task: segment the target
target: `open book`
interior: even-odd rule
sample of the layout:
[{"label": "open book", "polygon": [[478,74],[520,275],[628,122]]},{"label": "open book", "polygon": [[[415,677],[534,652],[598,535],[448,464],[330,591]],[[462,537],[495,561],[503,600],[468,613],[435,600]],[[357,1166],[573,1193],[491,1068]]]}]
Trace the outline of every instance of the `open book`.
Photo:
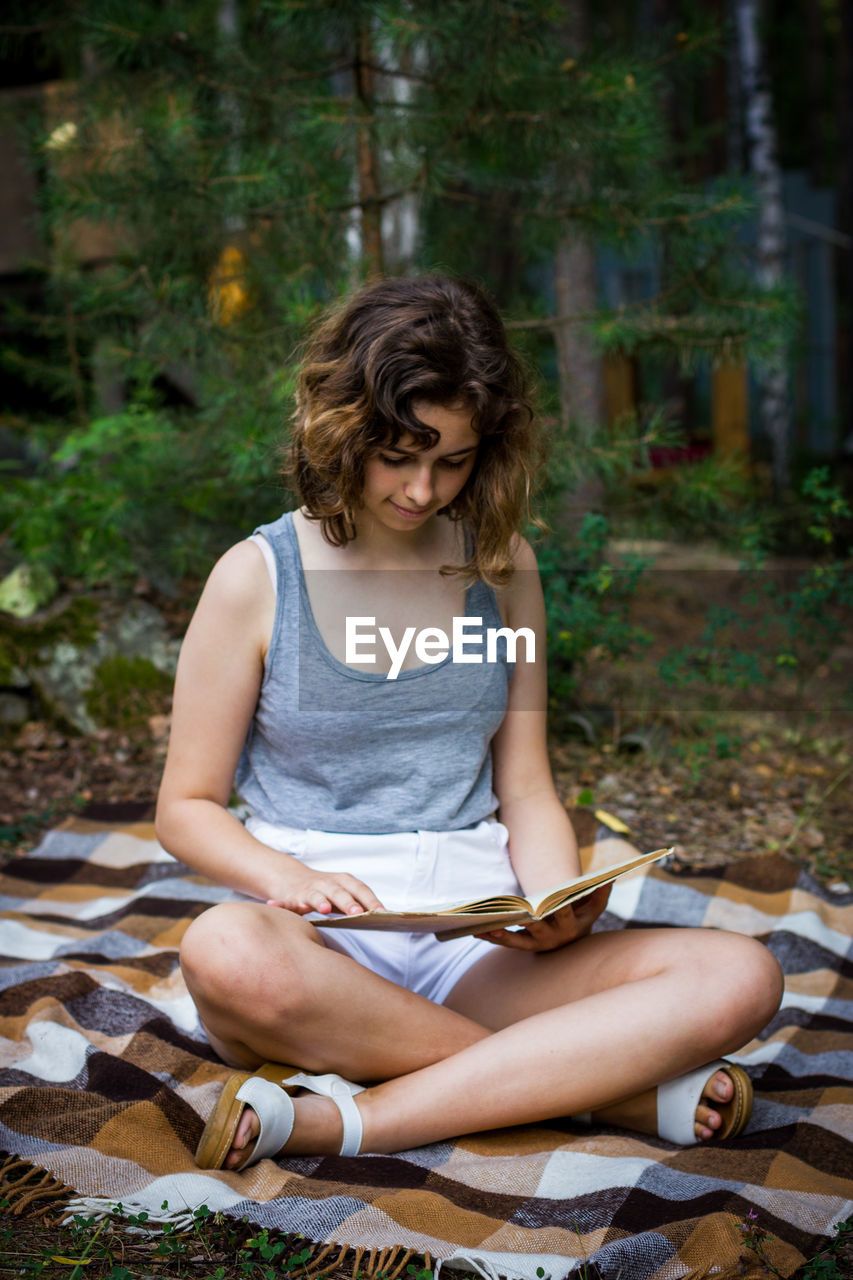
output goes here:
[{"label": "open book", "polygon": [[339,915],[310,918],[316,927],[435,933],[442,941],[511,926],[522,926],[532,921],[544,919],[571,903],[639,868],[663,858],[673,850],[665,848],[637,856],[611,867],[585,874],[528,899],[517,895],[505,894],[425,909],[400,911],[374,910],[355,915]]}]

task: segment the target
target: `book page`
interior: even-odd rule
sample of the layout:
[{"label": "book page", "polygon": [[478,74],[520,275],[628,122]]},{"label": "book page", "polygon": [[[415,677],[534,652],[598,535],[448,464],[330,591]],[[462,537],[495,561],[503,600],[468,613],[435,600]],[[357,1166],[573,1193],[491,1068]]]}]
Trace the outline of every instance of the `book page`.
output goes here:
[{"label": "book page", "polygon": [[513,895],[502,895],[465,902],[427,908],[397,911],[370,911],[351,916],[337,915],[310,918],[310,922],[321,928],[343,928],[384,931],[429,932],[441,937],[464,936],[510,925],[521,925],[544,917],[582,897],[599,887],[667,855],[671,849],[661,849],[634,857],[609,868],[577,877],[538,896],[530,901]]},{"label": "book page", "polygon": [[591,872],[530,899],[533,913],[536,918],[542,918],[560,907],[569,903],[599,887],[650,863],[660,860],[672,852],[672,848],[664,848],[639,855],[595,872]]}]

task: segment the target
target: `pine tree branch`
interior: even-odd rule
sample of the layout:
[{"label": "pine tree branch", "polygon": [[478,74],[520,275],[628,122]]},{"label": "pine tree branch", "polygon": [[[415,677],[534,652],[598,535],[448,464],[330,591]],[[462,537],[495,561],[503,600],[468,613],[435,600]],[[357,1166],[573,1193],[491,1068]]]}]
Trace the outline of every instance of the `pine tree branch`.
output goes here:
[{"label": "pine tree branch", "polygon": [[[197,73],[198,83],[222,93],[226,93],[245,97],[251,100],[258,100],[274,103],[280,100],[279,86],[319,79],[323,79],[352,70],[353,64],[351,58],[343,61],[308,71],[284,73],[276,77],[276,89],[265,92],[259,88],[254,77],[260,77],[262,73],[258,68],[248,63],[246,69],[254,75],[248,83],[244,80],[237,85],[215,78],[205,73]],[[315,99],[304,99],[301,105],[311,105]]]},{"label": "pine tree branch", "polygon": [[70,21],[69,16],[49,21],[26,25],[0,24],[0,36],[27,36],[39,34],[56,30]]},{"label": "pine tree branch", "polygon": [[[623,226],[630,226],[639,231],[651,226],[662,227],[677,225],[686,225],[713,217],[730,210],[743,210],[742,198],[734,194],[713,205],[697,211],[665,215],[639,215],[626,206],[609,202],[605,205],[592,203],[568,205],[553,209],[525,208],[517,214],[521,218],[535,217],[544,220],[568,220],[600,215],[602,208],[619,220]],[[466,192],[447,187],[440,193],[446,198],[454,201],[484,206],[492,205],[494,194],[490,192]]]},{"label": "pine tree branch", "polygon": [[[722,339],[731,343],[742,343],[749,337],[747,332],[722,333],[709,317],[677,315],[665,316],[655,314],[650,316],[639,316],[631,321],[633,330],[647,338],[664,337],[678,345],[701,347],[718,347]],[[597,310],[567,316],[555,315],[533,319],[505,322],[505,327],[510,330],[521,330],[554,329],[572,325],[613,319],[613,311]],[[699,336],[697,331],[709,330],[710,337]],[[647,306],[648,300],[642,304],[633,304]]]},{"label": "pine tree branch", "polygon": [[397,79],[403,79],[433,87],[437,81],[427,75],[398,68],[390,68],[370,60],[366,60],[362,63],[367,69],[375,74]]}]

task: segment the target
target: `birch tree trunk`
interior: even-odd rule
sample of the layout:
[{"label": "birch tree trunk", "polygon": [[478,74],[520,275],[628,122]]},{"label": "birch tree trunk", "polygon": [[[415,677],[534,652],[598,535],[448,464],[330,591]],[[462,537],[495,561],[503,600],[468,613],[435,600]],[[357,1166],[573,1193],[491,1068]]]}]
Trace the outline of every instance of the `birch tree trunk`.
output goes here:
[{"label": "birch tree trunk", "polygon": [[374,277],[382,274],[384,266],[380,193],[381,186],[379,157],[374,120],[374,73],[372,69],[372,42],[369,24],[367,19],[358,34],[358,46],[354,69],[356,96],[361,117],[358,129],[357,148],[357,169],[361,224],[361,249],[368,276]]},{"label": "birch tree trunk", "polygon": [[[771,92],[759,35],[760,0],[734,0],[749,171],[753,175],[758,205],[757,257],[759,283],[769,288],[779,284],[784,274],[785,226],[781,171],[778,164]],[[773,478],[777,489],[786,487],[790,480],[791,408],[784,354],[765,368],[759,374],[762,424],[771,442]]]}]

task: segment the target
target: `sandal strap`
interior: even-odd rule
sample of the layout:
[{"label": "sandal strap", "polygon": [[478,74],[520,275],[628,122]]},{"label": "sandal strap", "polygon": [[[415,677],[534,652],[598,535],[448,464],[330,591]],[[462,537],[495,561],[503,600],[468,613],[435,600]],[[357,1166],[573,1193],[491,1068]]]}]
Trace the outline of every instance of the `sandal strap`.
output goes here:
[{"label": "sandal strap", "polygon": [[695,1131],[695,1112],[703,1095],[704,1087],[717,1070],[727,1068],[730,1064],[722,1059],[710,1063],[658,1086],[657,1093],[657,1129],[659,1136],[670,1142],[683,1146],[695,1145],[698,1141]]},{"label": "sandal strap", "polygon": [[250,1158],[250,1164],[263,1158],[275,1156],[284,1146],[291,1135],[294,1123],[294,1108],[290,1098],[279,1085],[258,1076],[246,1079],[235,1096],[250,1105],[258,1117],[259,1133]]},{"label": "sandal strap", "polygon": [[286,1080],[287,1087],[301,1087],[330,1098],[335,1104],[341,1116],[343,1132],[340,1154],[346,1156],[354,1156],[359,1154],[363,1137],[363,1125],[361,1115],[352,1095],[364,1091],[364,1086],[350,1082],[335,1074],[315,1075],[297,1073]]}]

